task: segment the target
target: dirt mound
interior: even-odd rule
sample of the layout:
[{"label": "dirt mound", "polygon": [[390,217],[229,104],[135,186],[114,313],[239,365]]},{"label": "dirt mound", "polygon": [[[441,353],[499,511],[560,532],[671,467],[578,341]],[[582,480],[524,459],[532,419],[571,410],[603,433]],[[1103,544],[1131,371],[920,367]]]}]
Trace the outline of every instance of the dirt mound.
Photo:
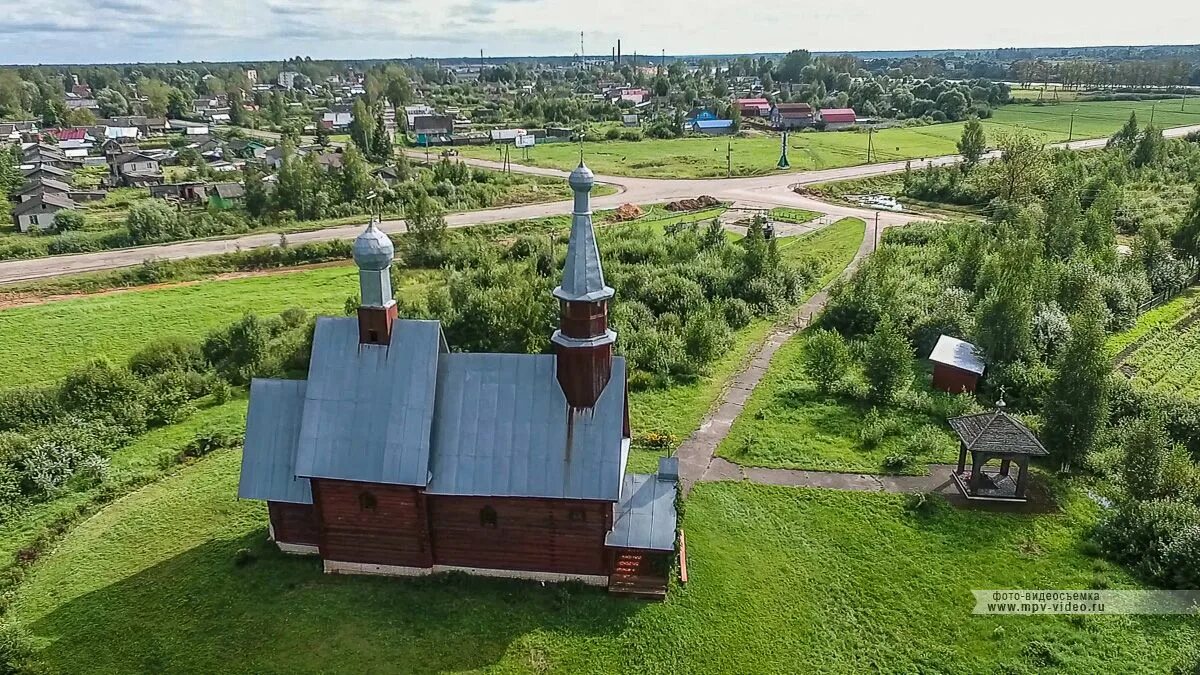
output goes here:
[{"label": "dirt mound", "polygon": [[664,208],[669,211],[676,212],[694,211],[714,207],[719,205],[720,201],[713,197],[707,195],[703,195],[693,199],[684,199],[666,204]]},{"label": "dirt mound", "polygon": [[613,213],[612,219],[619,222],[623,222],[635,220],[643,216],[644,212],[638,205],[626,203],[620,206]]}]

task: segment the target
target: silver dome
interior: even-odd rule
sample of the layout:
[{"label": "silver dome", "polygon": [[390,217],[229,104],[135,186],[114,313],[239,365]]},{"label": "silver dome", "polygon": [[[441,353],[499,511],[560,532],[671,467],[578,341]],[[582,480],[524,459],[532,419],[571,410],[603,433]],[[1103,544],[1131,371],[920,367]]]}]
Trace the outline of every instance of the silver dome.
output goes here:
[{"label": "silver dome", "polygon": [[593,172],[582,163],[569,174],[569,184],[573,190],[580,191],[590,191],[595,183]]},{"label": "silver dome", "polygon": [[360,269],[369,270],[384,270],[390,265],[394,257],[394,245],[388,236],[376,226],[376,221],[372,220],[365,231],[356,238],[353,247],[353,257],[356,264]]}]

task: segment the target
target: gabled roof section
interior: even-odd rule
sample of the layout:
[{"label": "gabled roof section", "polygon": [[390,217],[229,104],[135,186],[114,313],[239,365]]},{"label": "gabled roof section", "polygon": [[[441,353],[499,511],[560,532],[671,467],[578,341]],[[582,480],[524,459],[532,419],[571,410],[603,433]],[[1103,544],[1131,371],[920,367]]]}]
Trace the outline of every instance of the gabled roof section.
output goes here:
[{"label": "gabled roof section", "polygon": [[14,205],[11,210],[11,215],[18,216],[33,212],[52,212],[62,209],[76,209],[78,205],[61,193],[43,192],[27,200]]},{"label": "gabled roof section", "polygon": [[624,358],[614,357],[611,378],[594,408],[586,411],[571,410],[556,378],[556,357],[552,355],[454,353],[443,356],[440,363],[430,480],[427,490],[430,494],[559,498],[617,501],[621,490],[624,398],[626,367]]},{"label": "gabled roof section", "polygon": [[303,411],[306,386],[306,381],[256,379],[252,382],[238,493],[239,498],[306,504],[313,503],[309,479],[295,476],[295,459]]},{"label": "gabled roof section", "polygon": [[948,422],[968,449],[972,451],[1005,454],[1020,454],[1043,456],[1050,454],[1025,425],[1000,408],[992,411],[952,418]]},{"label": "gabled roof section", "polygon": [[419,486],[426,485],[439,353],[445,349],[438,321],[396,320],[389,346],[359,344],[359,327],[356,319],[322,317],[316,323],[295,472],[301,476]]},{"label": "gabled roof section", "polygon": [[664,476],[660,475],[627,474],[624,478],[620,502],[614,506],[614,519],[613,528],[606,536],[605,544],[609,547],[669,551],[674,549],[678,517],[675,505],[677,481]]},{"label": "gabled roof section", "polygon": [[565,301],[595,302],[611,298],[615,292],[605,284],[601,262],[594,231],[588,194],[594,183],[594,175],[581,163],[570,175],[569,182],[575,193],[575,199],[571,230],[561,285],[554,290],[554,296]]},{"label": "gabled roof section", "polygon": [[930,362],[951,366],[958,369],[978,375],[982,375],[985,369],[985,364],[976,346],[972,344],[947,335],[941,335],[930,354],[929,358]]}]

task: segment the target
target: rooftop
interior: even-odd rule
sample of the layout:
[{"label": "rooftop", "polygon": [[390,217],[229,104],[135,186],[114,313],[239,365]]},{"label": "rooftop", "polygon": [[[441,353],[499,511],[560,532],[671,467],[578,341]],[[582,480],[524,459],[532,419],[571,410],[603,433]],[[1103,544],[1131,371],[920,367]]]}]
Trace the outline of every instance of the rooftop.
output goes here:
[{"label": "rooftop", "polygon": [[968,372],[978,375],[982,375],[986,366],[975,345],[947,335],[941,335],[929,356],[931,362],[947,365]]}]

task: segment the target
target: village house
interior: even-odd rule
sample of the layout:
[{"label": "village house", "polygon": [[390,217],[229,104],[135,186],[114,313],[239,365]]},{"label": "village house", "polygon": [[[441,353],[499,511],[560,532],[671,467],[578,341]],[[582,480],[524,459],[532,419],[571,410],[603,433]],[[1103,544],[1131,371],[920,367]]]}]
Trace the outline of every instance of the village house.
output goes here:
[{"label": "village house", "polygon": [[737,106],[743,117],[769,117],[771,113],[771,108],[770,104],[766,98],[740,98],[735,100],[735,106]]},{"label": "village house", "polygon": [[815,123],[815,114],[812,106],[806,103],[777,103],[771,111],[770,116],[772,125],[778,129],[791,129],[812,127]]},{"label": "village house", "polygon": [[26,181],[32,181],[42,179],[49,179],[64,182],[70,179],[71,172],[48,164],[43,164],[35,167],[23,170],[22,175]]},{"label": "village house", "polygon": [[459,353],[449,351],[439,321],[399,319],[391,287],[392,241],[372,223],[353,245],[362,299],[355,318],[317,318],[307,380],[253,380],[238,496],[267,501],[270,536],[283,551],[319,555],[326,572],[418,576],[448,571],[556,582],[574,580],[647,597],[665,596],[677,538],[677,459],[663,458],[656,475],[633,474],[626,471],[630,441],[625,358],[612,354],[616,335],[608,326],[608,304],[615,292],[605,282],[592,224],[589,196],[595,177],[582,164],[568,178],[576,196],[562,282],[552,293],[561,306],[560,327],[553,335],[554,354]]},{"label": "village house", "polygon": [[190,181],[177,183],[167,183],[149,186],[149,193],[151,198],[174,200],[190,202],[204,202],[207,198],[207,187],[205,183],[200,181]]},{"label": "village house", "polygon": [[824,126],[824,130],[835,130],[847,128],[855,125],[857,120],[856,112],[852,109],[848,108],[826,108],[819,111],[819,120]]},{"label": "village house", "polygon": [[100,146],[101,153],[107,156],[113,156],[135,152],[139,149],[135,139],[127,138],[107,138]]},{"label": "village house", "polygon": [[221,210],[233,209],[237,204],[245,195],[245,189],[240,183],[230,182],[218,183],[209,186],[208,199],[209,207]]},{"label": "village house", "polygon": [[383,166],[373,171],[372,175],[383,182],[388,185],[394,185],[402,181],[398,171],[394,166],[388,166]]},{"label": "village house", "polygon": [[135,151],[115,156],[110,161],[114,175],[124,176],[131,173],[152,174],[161,172],[160,162],[155,157],[139,151]]},{"label": "village house", "polygon": [[55,229],[55,221],[58,213],[67,210],[76,210],[79,206],[64,195],[49,193],[38,195],[31,199],[19,203],[12,208],[11,213],[14,224],[20,232],[27,232],[32,229],[41,230]]},{"label": "village house", "polygon": [[26,181],[12,196],[19,202],[27,201],[40,195],[49,194],[64,196],[75,202],[93,201],[103,199],[106,195],[104,191],[99,191],[78,189],[68,184],[53,178],[44,177]]}]

